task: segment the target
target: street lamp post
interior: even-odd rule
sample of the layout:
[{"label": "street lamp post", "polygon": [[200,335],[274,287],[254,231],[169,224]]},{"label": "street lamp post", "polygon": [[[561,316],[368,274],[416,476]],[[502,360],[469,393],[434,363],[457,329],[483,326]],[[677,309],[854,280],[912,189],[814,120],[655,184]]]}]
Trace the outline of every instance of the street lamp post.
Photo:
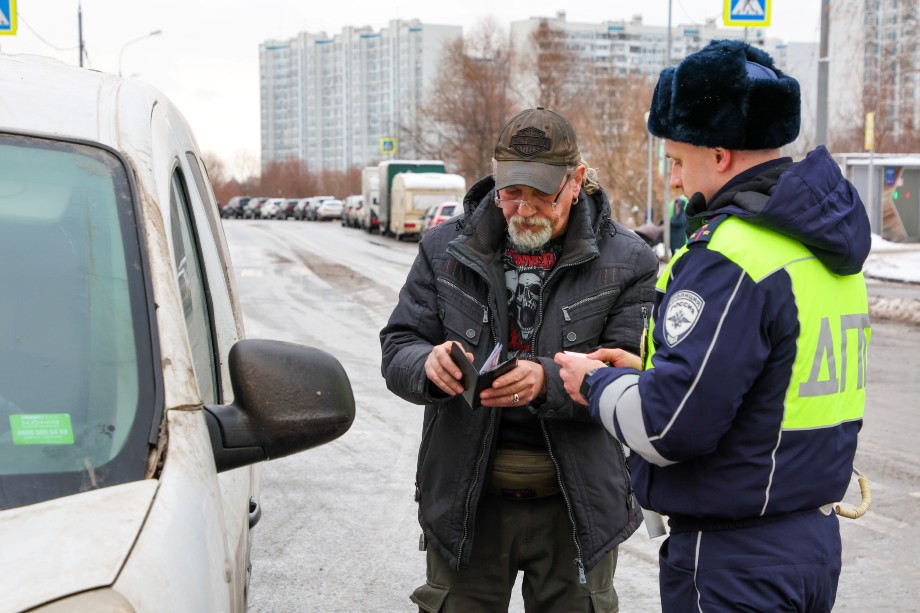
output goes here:
[{"label": "street lamp post", "polygon": [[129,41],[124,44],[121,48],[119,55],[119,66],[118,75],[122,77],[122,61],[123,55],[125,48],[134,43],[145,39],[151,37],[156,36],[161,34],[163,32],[160,30],[155,30],[145,35]]},{"label": "street lamp post", "polygon": [[648,134],[648,161],[647,184],[647,195],[646,218],[647,222],[651,224],[651,212],[653,208],[653,153],[654,141],[652,133],[647,128],[650,112],[646,112],[644,115],[646,130]]},{"label": "street lamp post", "polygon": [[[671,256],[670,247],[670,166],[666,157],[664,167],[664,186],[663,221],[663,235],[664,251],[667,259]],[[672,39],[672,1],[669,0],[668,9],[667,53],[665,67],[671,67]]]}]

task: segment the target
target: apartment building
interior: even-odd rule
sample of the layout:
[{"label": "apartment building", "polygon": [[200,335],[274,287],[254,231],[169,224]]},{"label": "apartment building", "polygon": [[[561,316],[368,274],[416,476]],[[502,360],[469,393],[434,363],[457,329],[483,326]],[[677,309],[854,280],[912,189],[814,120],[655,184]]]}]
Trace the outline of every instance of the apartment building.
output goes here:
[{"label": "apartment building", "polygon": [[270,40],[260,44],[261,154],[263,163],[293,159],[303,160],[311,170],[343,170],[355,166],[364,166],[381,159],[381,139],[391,139],[401,157],[413,156],[408,140],[401,137],[405,128],[414,126],[426,90],[433,82],[444,45],[462,34],[461,26],[430,25],[416,21],[391,20],[387,27],[376,31],[369,27],[347,27],[334,36],[303,32],[285,41]]},{"label": "apartment building", "polygon": [[[668,27],[664,25],[645,25],[641,15],[625,20],[584,23],[567,21],[565,11],[558,11],[554,17],[535,17],[511,23],[511,41],[518,54],[534,54],[534,41],[540,40],[539,29],[545,28],[562,34],[564,50],[580,59],[575,69],[580,72],[581,82],[588,84],[599,75],[627,76],[639,74],[654,81],[665,66],[677,64],[686,56],[703,48],[713,39],[746,40],[770,53],[778,66],[799,80],[803,95],[802,144],[813,141],[815,126],[818,45],[814,43],[787,44],[776,38],[766,38],[764,29],[757,28],[719,27],[717,19],[707,19],[703,24],[679,24],[672,26],[670,40],[671,50],[668,62]],[[525,82],[518,85],[520,90],[535,95],[535,84]]]},{"label": "apartment building", "polygon": [[915,0],[839,0],[830,4],[829,69],[829,99],[828,128],[831,142],[838,135],[863,131],[866,113],[874,112],[877,138],[888,143],[906,136],[915,136],[920,128],[920,3]]},{"label": "apartment building", "polygon": [[[636,72],[655,78],[667,64],[668,30],[667,25],[655,26],[643,24],[642,15],[636,15],[630,20],[583,23],[567,21],[565,11],[558,11],[554,17],[531,17],[525,20],[512,22],[510,27],[512,43],[517,51],[526,53],[536,32],[543,26],[565,34],[567,50],[575,53],[586,61],[582,65],[593,71],[606,72],[622,76]],[[671,28],[671,65],[678,63],[683,57],[704,47],[712,39],[745,39],[744,28],[718,28],[715,19],[709,19],[704,24],[676,25]],[[749,42],[758,46],[765,46],[763,29],[748,29]]]}]

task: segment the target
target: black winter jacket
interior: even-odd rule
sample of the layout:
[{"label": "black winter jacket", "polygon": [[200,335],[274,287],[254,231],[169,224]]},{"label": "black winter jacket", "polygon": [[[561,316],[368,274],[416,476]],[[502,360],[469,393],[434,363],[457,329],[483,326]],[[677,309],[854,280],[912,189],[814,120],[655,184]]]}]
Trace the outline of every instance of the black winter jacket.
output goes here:
[{"label": "black winter jacket", "polygon": [[603,427],[592,422],[584,407],[572,402],[565,390],[553,355],[564,350],[587,352],[599,346],[621,348],[637,354],[644,318],[650,312],[658,266],[657,259],[643,240],[611,219],[609,202],[602,190],[590,196],[582,191],[577,204],[572,207],[561,257],[544,283],[542,310],[536,324],[534,351],[546,374],[547,395],[541,404],[523,408],[469,410],[460,396],[448,398],[427,379],[423,365],[433,346],[454,339],[475,355],[474,363],[480,367],[496,343],[508,344],[509,316],[501,254],[507,228],[501,209],[493,205],[495,183],[488,177],[475,185],[465,197],[465,214],[434,228],[424,236],[394,312],[381,334],[382,371],[389,389],[409,402],[426,405],[416,480],[420,523],[429,543],[437,547],[454,569],[468,566],[473,542],[476,510],[491,468],[501,410],[531,410],[539,417],[545,442],[554,461],[571,520],[578,556],[578,570],[585,572],[638,528],[642,518],[632,493],[622,447]]}]

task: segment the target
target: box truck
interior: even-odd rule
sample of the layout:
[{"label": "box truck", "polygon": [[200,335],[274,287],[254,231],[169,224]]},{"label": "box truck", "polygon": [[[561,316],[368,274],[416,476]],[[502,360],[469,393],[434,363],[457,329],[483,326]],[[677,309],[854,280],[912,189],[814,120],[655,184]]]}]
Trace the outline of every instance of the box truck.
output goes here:
[{"label": "box truck", "polygon": [[396,174],[393,180],[390,195],[390,207],[389,230],[399,241],[406,237],[418,237],[421,233],[423,216],[431,205],[447,201],[461,202],[466,192],[466,182],[462,176],[455,174],[405,172]]}]

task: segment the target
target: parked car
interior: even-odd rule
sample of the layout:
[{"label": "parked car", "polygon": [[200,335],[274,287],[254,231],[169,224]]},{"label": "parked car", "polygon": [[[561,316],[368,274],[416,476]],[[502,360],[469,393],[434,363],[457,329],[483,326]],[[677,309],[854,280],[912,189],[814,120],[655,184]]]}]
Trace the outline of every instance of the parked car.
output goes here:
[{"label": "parked car", "polygon": [[348,227],[358,228],[361,211],[363,207],[363,195],[348,195],[344,201],[342,220],[342,225]]},{"label": "parked car", "polygon": [[281,210],[277,216],[278,219],[286,220],[286,219],[294,217],[294,211],[296,204],[299,201],[296,199],[286,199],[281,206]]},{"label": "parked car", "polygon": [[336,199],[334,196],[315,196],[308,199],[308,203],[305,209],[306,218],[313,221],[317,221],[317,210],[324,200]]},{"label": "parked car", "polygon": [[248,196],[233,196],[221,210],[221,218],[241,218],[243,215],[243,208],[249,201],[252,198]]},{"label": "parked car", "polygon": [[261,208],[268,198],[262,197],[257,197],[249,200],[243,208],[243,219],[257,219],[261,217]]},{"label": "parked car", "polygon": [[323,200],[315,212],[315,219],[318,221],[324,221],[338,219],[342,219],[343,203],[341,200],[333,199],[331,200]]},{"label": "parked car", "polygon": [[432,228],[449,219],[461,210],[458,202],[442,202],[430,206],[423,217],[421,223],[421,233],[423,234]]},{"label": "parked car", "polygon": [[306,214],[309,203],[309,198],[301,198],[296,201],[294,209],[294,219],[299,221],[306,220]]},{"label": "parked car", "polygon": [[142,82],[74,67],[46,58],[0,54],[0,275],[5,291],[0,294],[0,575],[0,610],[13,611],[245,611],[253,528],[259,522],[259,463],[320,445],[345,433],[354,419],[354,397],[341,363],[323,351],[285,342],[245,339],[226,242],[198,147],[183,117],[164,95]]},{"label": "parked car", "polygon": [[276,219],[280,214],[282,205],[287,201],[283,198],[269,198],[262,206],[260,210],[260,219]]}]

